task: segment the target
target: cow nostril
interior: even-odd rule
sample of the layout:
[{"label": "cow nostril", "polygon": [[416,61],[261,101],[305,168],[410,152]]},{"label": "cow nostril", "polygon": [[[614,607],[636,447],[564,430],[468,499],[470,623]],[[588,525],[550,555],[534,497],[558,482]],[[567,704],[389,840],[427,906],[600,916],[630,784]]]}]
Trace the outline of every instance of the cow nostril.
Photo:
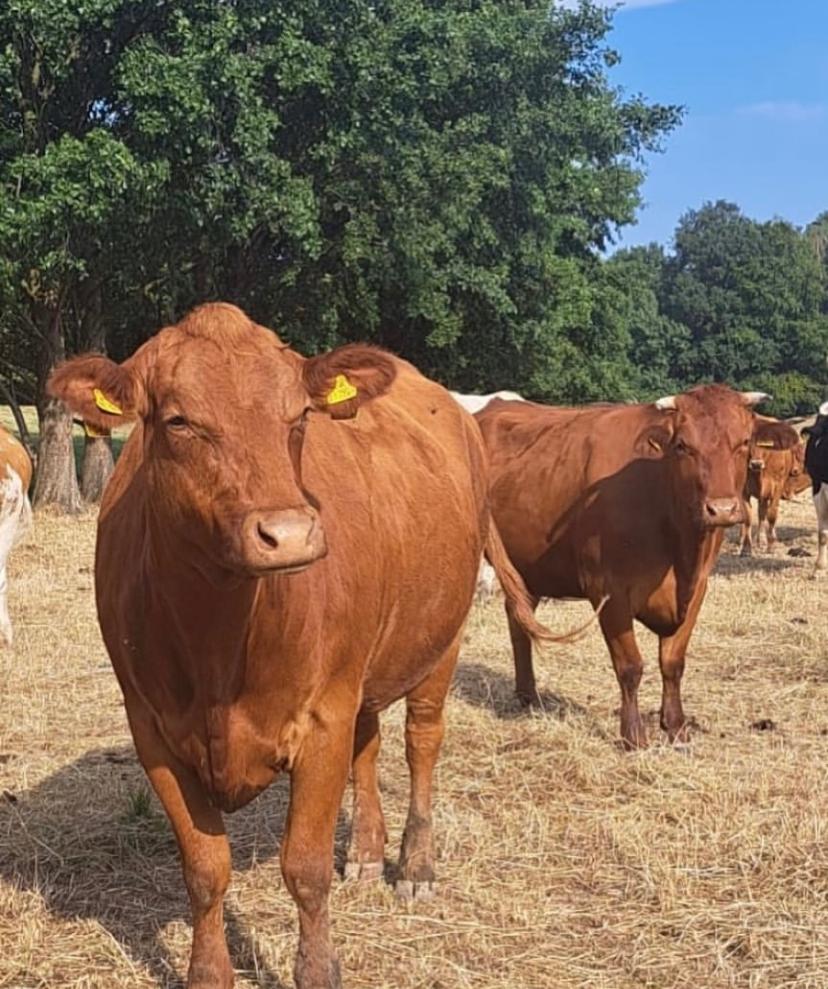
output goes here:
[{"label": "cow nostril", "polygon": [[717,511],[715,506],[714,506],[707,502],[706,506],[706,510],[709,516],[714,517],[717,515]]},{"label": "cow nostril", "polygon": [[277,538],[263,527],[261,523],[257,523],[257,532],[260,538],[269,548],[274,549],[278,548],[279,544]]}]

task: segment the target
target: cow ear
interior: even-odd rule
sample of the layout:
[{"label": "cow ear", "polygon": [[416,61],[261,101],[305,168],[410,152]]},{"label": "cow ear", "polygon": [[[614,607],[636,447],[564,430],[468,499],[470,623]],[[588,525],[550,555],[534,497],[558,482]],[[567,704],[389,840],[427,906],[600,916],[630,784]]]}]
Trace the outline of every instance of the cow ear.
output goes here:
[{"label": "cow ear", "polygon": [[74,358],[58,366],[49,377],[46,391],[53,397],[59,399],[95,430],[108,431],[136,418],[139,413],[140,398],[143,393],[141,384],[132,369],[126,365],[119,365],[101,355],[92,354]]},{"label": "cow ear", "polygon": [[662,425],[651,425],[643,430],[636,439],[634,446],[635,452],[640,458],[651,459],[658,459],[662,458],[672,439],[672,430]]},{"label": "cow ear", "polygon": [[782,450],[794,449],[800,442],[800,437],[796,430],[784,422],[766,419],[762,417],[755,417],[752,438],[752,446]]},{"label": "cow ear", "polygon": [[364,344],[349,344],[328,353],[307,359],[304,363],[302,371],[305,386],[316,409],[326,412],[336,419],[353,418],[362,404],[387,392],[396,377],[397,367],[392,356],[379,348]]}]

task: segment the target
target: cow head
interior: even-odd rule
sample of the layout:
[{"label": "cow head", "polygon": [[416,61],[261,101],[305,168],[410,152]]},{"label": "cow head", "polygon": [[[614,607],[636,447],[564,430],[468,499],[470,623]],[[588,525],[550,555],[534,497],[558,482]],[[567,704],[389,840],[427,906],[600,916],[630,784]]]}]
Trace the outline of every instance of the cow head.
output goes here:
[{"label": "cow head", "polygon": [[805,467],[805,444],[801,439],[792,450],[790,470],[785,481],[782,497],[787,500],[791,499],[811,485],[811,479]]},{"label": "cow head", "polygon": [[362,404],[388,391],[397,371],[392,357],[368,345],[349,345],[312,359],[303,358],[232,305],[209,304],[196,309],[176,325],[163,330],[120,366],[99,355],[75,358],[56,369],[49,382],[49,392],[63,401],[95,429],[109,429],[131,419],[142,421],[148,516],[158,532],[185,541],[205,567],[255,576],[274,571],[291,572],[303,569],[326,553],[326,540],[317,504],[302,484],[301,457],[308,416],[317,413],[339,419],[354,417]]},{"label": "cow head", "polygon": [[708,385],[696,388],[684,394],[662,398],[655,403],[652,421],[639,438],[637,447],[643,455],[664,460],[667,466],[673,501],[678,511],[686,514],[696,527],[709,528],[732,525],[743,520],[742,493],[746,479],[750,447],[755,421],[752,407],[769,396],[759,392],[738,392],[722,385]]},{"label": "cow head", "polygon": [[756,415],[751,442],[749,467],[751,471],[764,471],[771,490],[778,489],[782,497],[789,498],[805,488],[810,482],[804,471],[804,446],[798,433],[789,423],[765,416]]}]

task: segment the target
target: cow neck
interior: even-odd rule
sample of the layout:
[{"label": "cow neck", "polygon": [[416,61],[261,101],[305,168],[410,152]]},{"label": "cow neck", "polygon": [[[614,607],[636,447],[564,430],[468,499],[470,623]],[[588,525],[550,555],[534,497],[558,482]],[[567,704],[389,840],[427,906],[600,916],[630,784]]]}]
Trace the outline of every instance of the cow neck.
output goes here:
[{"label": "cow neck", "polygon": [[260,583],[257,579],[221,578],[217,569],[215,581],[207,577],[201,568],[195,564],[192,546],[182,545],[150,523],[151,541],[149,587],[163,587],[163,593],[155,596],[156,606],[165,612],[167,620],[164,624],[173,629],[180,660],[187,665],[192,664],[191,677],[206,706],[230,703],[239,693],[243,684],[246,662],[246,646]]},{"label": "cow neck", "polygon": [[677,590],[677,605],[679,618],[683,620],[697,586],[699,580],[704,579],[709,568],[711,550],[715,539],[715,532],[693,523],[687,518],[671,525],[671,537],[676,548],[675,559],[675,570]]}]

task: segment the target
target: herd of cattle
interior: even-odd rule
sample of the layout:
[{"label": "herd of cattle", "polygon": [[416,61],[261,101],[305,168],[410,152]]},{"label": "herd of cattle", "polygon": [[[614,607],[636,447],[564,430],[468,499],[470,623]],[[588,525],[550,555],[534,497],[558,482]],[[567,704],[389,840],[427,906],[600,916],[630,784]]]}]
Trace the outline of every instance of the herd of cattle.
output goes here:
[{"label": "herd of cattle", "polygon": [[[536,702],[532,644],[559,640],[533,614],[542,598],[584,598],[595,608],[621,690],[620,737],[628,749],[647,744],[637,696],[643,665],[634,632],[635,618],[658,635],[663,688],[660,724],[672,742],[687,737],[680,689],[687,648],[727,526],[743,524],[742,552],[751,552],[749,499],[759,501],[759,540],[773,546],[778,503],[812,482],[819,527],[818,571],[828,567],[828,404],[820,409],[805,447],[793,426],[754,413],[764,395],[710,384],[648,404],[555,408],[524,401],[516,393],[455,397],[404,361],[369,345],[349,345],[307,360],[233,306],[209,303],[160,332],[121,365],[96,355],[73,359],[53,372],[48,389],[91,427],[102,432],[134,422],[100,508],[95,571],[99,622],[122,692],[136,751],[176,833],[194,920],[188,989],[225,989],[234,983],[221,914],[232,862],[221,814],[248,803],[283,770],[291,774],[290,804],[280,853],[283,876],[300,914],[295,976],[298,989],[334,989],[342,984],[327,915],[336,819],[349,774],[355,791],[346,877],[371,880],[382,875],[386,832],[377,777],[381,710],[402,697],[406,704],[406,752],[412,786],[395,887],[401,897],[425,898],[433,893],[432,777],[443,734],[443,711],[484,554],[503,588],[519,696]],[[17,440],[0,432],[0,637],[12,641],[6,605],[6,558],[29,518],[30,462]]]}]

